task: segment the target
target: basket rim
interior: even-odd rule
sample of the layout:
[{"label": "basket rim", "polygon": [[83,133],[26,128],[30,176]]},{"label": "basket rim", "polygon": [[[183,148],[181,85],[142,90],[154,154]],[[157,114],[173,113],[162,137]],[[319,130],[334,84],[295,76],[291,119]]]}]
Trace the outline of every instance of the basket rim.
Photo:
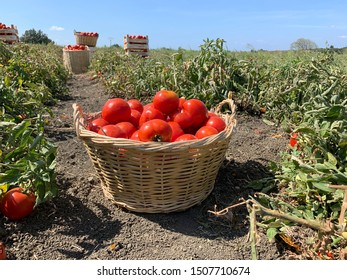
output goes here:
[{"label": "basket rim", "polygon": [[[130,139],[120,138],[114,138],[93,132],[85,128],[86,121],[101,116],[101,112],[88,114],[84,113],[81,105],[77,103],[72,104],[74,125],[78,138],[100,144],[110,144],[115,146],[129,149],[130,148],[147,151],[172,151],[186,149],[198,148],[202,146],[210,145],[220,141],[224,141],[231,137],[233,130],[237,123],[235,117],[236,111],[234,101],[229,98],[220,103],[217,107],[214,112],[225,119],[226,123],[226,128],[217,134],[202,139],[174,142],[144,142]],[[221,114],[220,111],[223,105],[228,104],[231,110],[231,114]]]}]

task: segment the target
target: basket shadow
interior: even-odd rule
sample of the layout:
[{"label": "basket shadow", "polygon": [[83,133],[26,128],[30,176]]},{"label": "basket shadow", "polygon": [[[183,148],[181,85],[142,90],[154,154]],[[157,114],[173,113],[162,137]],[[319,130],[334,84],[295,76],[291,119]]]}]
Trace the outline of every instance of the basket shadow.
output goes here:
[{"label": "basket shadow", "polygon": [[228,240],[241,236],[245,236],[248,232],[249,226],[248,212],[246,206],[242,205],[234,208],[226,215],[218,216],[208,211],[219,211],[231,205],[238,203],[243,199],[245,200],[255,192],[247,186],[251,181],[267,178],[271,178],[272,176],[267,167],[258,161],[251,160],[244,162],[229,161],[225,160],[218,173],[213,191],[204,201],[182,212],[176,212],[165,214],[143,214],[137,213],[137,215],[156,223],[162,227],[171,231],[178,232],[187,235],[210,239],[222,238]]}]

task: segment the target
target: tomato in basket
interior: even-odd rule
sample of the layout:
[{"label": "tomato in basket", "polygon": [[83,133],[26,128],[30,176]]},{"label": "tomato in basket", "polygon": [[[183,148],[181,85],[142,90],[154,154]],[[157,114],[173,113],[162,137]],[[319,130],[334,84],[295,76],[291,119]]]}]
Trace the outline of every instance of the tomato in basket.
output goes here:
[{"label": "tomato in basket", "polygon": [[174,91],[162,90],[156,93],[153,99],[153,103],[154,107],[155,108],[165,114],[169,114],[173,112],[178,111],[177,110],[179,106],[179,97]]},{"label": "tomato in basket", "polygon": [[115,124],[119,122],[125,121],[129,121],[130,119],[131,113],[131,109],[129,105],[124,99],[120,98],[114,98],[107,100],[102,109],[102,118],[104,119],[111,124]]},{"label": "tomato in basket", "polygon": [[212,116],[214,117],[209,117],[205,125],[208,126],[214,127],[219,132],[223,131],[226,127],[226,123],[225,122],[221,117],[217,116]]},{"label": "tomato in basket", "polygon": [[170,126],[166,121],[159,119],[155,119],[148,121],[141,126],[138,134],[140,141],[146,142],[150,141],[159,142],[170,142],[172,134],[172,130]]},{"label": "tomato in basket", "polygon": [[208,126],[204,126],[202,127],[196,132],[195,136],[199,139],[200,139],[216,134],[218,134],[217,128],[216,130],[214,127]]}]

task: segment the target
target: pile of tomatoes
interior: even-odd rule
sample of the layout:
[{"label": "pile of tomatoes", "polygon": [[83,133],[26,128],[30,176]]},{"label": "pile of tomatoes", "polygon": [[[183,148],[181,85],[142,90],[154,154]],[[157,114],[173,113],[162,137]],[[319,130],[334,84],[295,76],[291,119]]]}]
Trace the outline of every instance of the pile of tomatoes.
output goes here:
[{"label": "pile of tomatoes", "polygon": [[12,29],[12,27],[8,26],[5,24],[0,22],[0,29]]},{"label": "pile of tomatoes", "polygon": [[86,36],[97,37],[100,35],[96,32],[78,32],[79,35]]},{"label": "pile of tomatoes", "polygon": [[87,49],[88,48],[84,45],[68,45],[64,47],[64,50],[83,51]]},{"label": "pile of tomatoes", "polygon": [[141,35],[128,35],[127,34],[128,38],[133,39],[145,39],[148,37]]},{"label": "pile of tomatoes", "polygon": [[160,142],[174,142],[201,139],[218,133],[222,131],[226,128],[226,123],[222,118],[212,112],[209,112],[205,104],[201,100],[180,98],[175,92],[167,90],[162,90],[157,92],[150,103],[143,105],[139,100],[135,99],[126,100],[121,98],[113,98],[108,100],[103,106],[101,112],[101,117],[95,119],[88,123],[87,129],[102,135],[117,138],[127,138],[133,140],[145,142],[151,141]]}]

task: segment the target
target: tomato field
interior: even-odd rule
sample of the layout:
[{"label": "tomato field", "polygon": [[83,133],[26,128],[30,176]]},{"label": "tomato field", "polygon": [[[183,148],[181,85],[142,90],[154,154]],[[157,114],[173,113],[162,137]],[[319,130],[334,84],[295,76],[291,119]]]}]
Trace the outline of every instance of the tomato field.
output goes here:
[{"label": "tomato field", "polygon": [[[79,230],[75,230],[77,253],[68,255],[66,247],[71,240],[62,245],[58,258],[147,258],[136,254],[141,246],[134,241],[126,243],[130,230],[125,228],[121,240],[110,233],[112,220],[117,231],[131,223],[134,230],[141,231],[135,224],[138,219],[155,220],[160,226],[159,231],[168,234],[165,230],[181,219],[189,223],[194,220],[197,227],[186,231],[202,240],[230,242],[234,237],[229,235],[238,227],[240,237],[249,232],[246,253],[225,256],[225,258],[270,259],[259,246],[259,238],[264,237],[262,244],[281,244],[287,250],[278,252],[275,258],[332,259],[345,259],[346,255],[347,151],[347,80],[345,56],[343,50],[326,49],[310,51],[266,52],[231,52],[226,50],[222,39],[211,40],[206,39],[198,51],[160,49],[151,51],[147,58],[125,55],[123,49],[114,47],[96,48],[87,74],[71,75],[63,66],[62,47],[20,44],[11,46],[0,44],[0,98],[1,102],[0,171],[0,239],[6,247],[8,259],[35,258],[35,254],[19,253],[18,236],[22,236],[22,244],[26,239],[20,228],[35,228],[47,221],[42,232],[69,231],[65,226],[73,227],[79,219],[73,216],[73,207],[82,208],[87,199],[81,195],[87,187],[93,195],[101,197],[87,213],[107,213],[96,221],[107,241],[98,236],[89,246],[77,238],[93,235],[86,230],[94,224],[88,218]],[[84,149],[67,154],[68,158],[60,158],[68,145],[64,141],[71,141],[70,145],[79,142],[71,124],[72,102],[90,102],[86,109],[92,112],[102,111],[103,119],[89,124],[89,129],[105,135],[127,131],[126,138],[135,132],[131,118],[143,123],[154,120],[162,131],[153,133],[155,125],[139,128],[138,139],[145,141],[171,140],[174,133],[176,138],[191,131],[191,124],[195,123],[194,137],[201,138],[223,131],[223,124],[216,117],[206,115],[222,101],[230,97],[235,101],[239,121],[234,133],[244,136],[244,155],[236,150],[237,136],[230,144],[230,149],[218,175],[215,190],[206,201],[186,212],[148,217],[125,212],[109,204],[97,188],[98,183]],[[35,198],[34,208],[25,208],[23,217],[15,215],[18,210],[11,210],[10,191],[18,187],[26,206]],[[273,154],[264,165],[248,170],[254,162],[247,159],[247,151],[267,151]],[[233,188],[227,189],[231,181],[240,182],[235,162],[244,162],[245,172],[238,195]],[[110,110],[101,110],[109,100],[117,100],[119,112],[108,116]],[[99,129],[113,123],[128,122],[119,131]],[[132,107],[151,103],[155,106],[144,114]],[[82,178],[72,170],[74,166],[88,171]],[[194,258],[224,258],[220,255],[200,254]],[[154,244],[147,244],[159,252],[151,258],[165,258]],[[157,231],[151,223],[145,223],[144,228]],[[158,114],[164,111],[165,119],[158,123]],[[179,124],[179,128],[169,127],[170,121]],[[181,237],[169,234],[171,242]],[[73,88],[76,81],[87,85]],[[253,172],[262,172],[262,176],[251,176]],[[174,258],[190,257],[184,253]],[[64,230],[58,231],[56,220]],[[31,238],[38,234],[28,230]],[[80,156],[84,165],[74,159]],[[195,238],[183,241],[195,243]],[[110,217],[117,214],[117,222]],[[210,127],[198,133],[202,127]],[[77,176],[77,184],[71,174]],[[156,243],[154,237],[146,237]],[[180,105],[180,99],[187,100]],[[75,186],[81,182],[81,189]]]}]

